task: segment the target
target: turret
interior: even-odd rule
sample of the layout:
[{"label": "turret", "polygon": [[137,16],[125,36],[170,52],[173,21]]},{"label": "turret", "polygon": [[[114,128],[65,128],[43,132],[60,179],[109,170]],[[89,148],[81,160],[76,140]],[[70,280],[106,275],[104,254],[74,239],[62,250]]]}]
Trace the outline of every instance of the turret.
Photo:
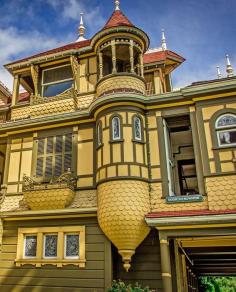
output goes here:
[{"label": "turret", "polygon": [[[146,136],[146,128],[145,117],[143,109],[129,102],[123,105],[110,105],[99,111],[97,115],[97,170],[98,198],[98,218],[101,229],[117,248],[124,262],[124,268],[128,271],[131,264],[131,258],[139,244],[143,241],[150,231],[144,220],[145,214],[149,212],[149,199]],[[129,96],[132,92],[141,96],[145,94],[145,88],[143,56],[149,45],[149,39],[143,31],[135,27],[120,10],[119,1],[115,1],[115,10],[103,29],[93,37],[92,43],[98,55],[99,63],[99,80],[97,86],[97,98],[101,99],[110,94],[114,99],[117,95],[125,93]]]}]

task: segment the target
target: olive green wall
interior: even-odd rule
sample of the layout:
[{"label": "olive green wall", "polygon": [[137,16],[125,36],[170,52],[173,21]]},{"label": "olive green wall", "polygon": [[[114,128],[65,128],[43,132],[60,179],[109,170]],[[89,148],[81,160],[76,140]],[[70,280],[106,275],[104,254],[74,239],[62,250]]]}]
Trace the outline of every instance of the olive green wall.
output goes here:
[{"label": "olive green wall", "polygon": [[131,268],[129,273],[125,272],[120,255],[118,255],[117,250],[113,247],[114,279],[120,279],[125,282],[133,284],[138,283],[145,287],[147,286],[152,289],[157,289],[158,292],[163,292],[161,273],[160,250],[160,246],[158,234],[157,230],[152,230],[148,236],[141,244],[137,249],[136,252],[132,258]]},{"label": "olive green wall", "polygon": [[[15,292],[22,291],[26,292],[31,291],[44,291],[56,292],[60,291],[95,292],[104,292],[105,286],[109,286],[111,281],[110,266],[111,261],[110,244],[101,231],[95,218],[85,219],[86,218],[78,219],[37,220],[9,222],[4,222],[3,244],[0,256],[0,292],[14,291]],[[30,265],[25,265],[17,269],[14,262],[16,257],[17,239],[17,231],[18,227],[65,226],[78,225],[86,225],[86,268],[80,268],[70,265],[62,268],[58,268],[51,265],[47,265],[40,268],[36,268]]]}]

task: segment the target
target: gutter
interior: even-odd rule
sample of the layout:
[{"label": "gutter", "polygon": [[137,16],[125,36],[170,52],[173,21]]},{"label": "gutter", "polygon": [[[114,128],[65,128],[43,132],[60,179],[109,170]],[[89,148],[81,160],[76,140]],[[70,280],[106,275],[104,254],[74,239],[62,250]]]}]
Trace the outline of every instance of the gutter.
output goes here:
[{"label": "gutter", "polygon": [[69,217],[83,217],[90,216],[95,217],[97,213],[97,208],[93,207],[95,208],[86,208],[80,209],[76,208],[74,209],[70,208],[70,209],[49,210],[26,211],[22,211],[16,212],[18,211],[10,212],[2,212],[0,215],[0,219],[7,221],[12,220],[24,220],[41,219],[45,219],[44,217],[48,218]]},{"label": "gutter", "polygon": [[177,217],[147,218],[146,216],[145,220],[149,227],[163,227],[163,230],[165,227],[169,227],[173,226],[173,228],[176,226],[182,225],[189,226],[195,225],[199,225],[204,224],[202,225],[211,224],[218,224],[235,223],[236,226],[236,214],[223,214],[219,215],[213,215],[193,216],[183,216]]}]

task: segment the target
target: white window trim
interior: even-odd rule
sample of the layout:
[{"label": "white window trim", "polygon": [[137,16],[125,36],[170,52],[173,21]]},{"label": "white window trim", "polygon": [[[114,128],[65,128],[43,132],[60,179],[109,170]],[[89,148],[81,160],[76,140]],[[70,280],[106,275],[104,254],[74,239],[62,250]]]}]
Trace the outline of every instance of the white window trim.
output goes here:
[{"label": "white window trim", "polygon": [[224,130],[217,130],[217,138],[219,147],[229,147],[236,146],[236,143],[222,144],[220,141],[220,133],[225,132],[228,130],[228,131],[232,132],[236,132],[236,127],[235,129],[233,128],[224,128],[226,129],[221,128]]},{"label": "white window trim", "polygon": [[23,256],[24,259],[35,259],[37,255],[37,244],[36,247],[36,255],[34,256],[26,256],[25,253],[26,249],[25,251],[26,245],[26,238],[32,236],[36,236],[36,242],[37,240],[37,234],[27,234],[26,236],[25,234],[24,241]]},{"label": "white window trim", "polygon": [[[43,247],[43,258],[46,259],[56,259],[58,256],[58,234],[56,233],[46,233],[42,236],[44,236],[43,242],[44,240]],[[57,237],[57,255],[53,257],[47,256],[45,255],[46,251],[46,237],[51,235],[56,235]]]},{"label": "white window trim", "polygon": [[218,126],[218,124],[219,120],[225,116],[229,116],[234,117],[236,118],[236,115],[234,114],[229,113],[225,113],[225,114],[220,115],[217,119],[215,123],[215,129],[219,130],[222,129],[229,129],[233,128],[232,129],[236,127],[236,124],[223,126]]},{"label": "white window trim", "polygon": [[64,258],[67,259],[79,259],[79,255],[77,256],[66,256],[67,242],[67,235],[78,235],[79,237],[79,247],[80,245],[80,237],[79,233],[75,233],[76,232],[72,233],[65,233],[64,236]]}]

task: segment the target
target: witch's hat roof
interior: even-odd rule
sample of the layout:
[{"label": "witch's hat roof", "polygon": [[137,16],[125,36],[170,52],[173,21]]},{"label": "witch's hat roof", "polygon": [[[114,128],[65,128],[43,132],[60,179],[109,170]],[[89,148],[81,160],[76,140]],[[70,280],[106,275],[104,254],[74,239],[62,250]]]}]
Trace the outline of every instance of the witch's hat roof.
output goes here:
[{"label": "witch's hat roof", "polygon": [[115,10],[107,22],[103,29],[105,29],[120,26],[134,26],[124,14],[121,10]]}]

